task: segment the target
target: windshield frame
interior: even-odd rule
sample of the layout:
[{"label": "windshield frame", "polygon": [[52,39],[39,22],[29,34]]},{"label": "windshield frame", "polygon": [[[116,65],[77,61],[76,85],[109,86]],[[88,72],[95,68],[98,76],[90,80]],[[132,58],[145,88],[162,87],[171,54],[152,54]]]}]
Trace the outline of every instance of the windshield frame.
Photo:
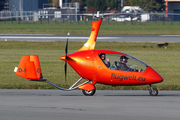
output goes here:
[{"label": "windshield frame", "polygon": [[147,67],[150,66],[141,60],[133,56],[127,54],[125,55],[143,64]]}]

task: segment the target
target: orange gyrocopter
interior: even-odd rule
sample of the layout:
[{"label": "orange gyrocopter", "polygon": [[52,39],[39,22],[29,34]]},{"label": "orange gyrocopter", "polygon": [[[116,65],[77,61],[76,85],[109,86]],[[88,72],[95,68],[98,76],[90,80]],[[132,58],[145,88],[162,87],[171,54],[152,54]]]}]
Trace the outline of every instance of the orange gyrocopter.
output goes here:
[{"label": "orange gyrocopter", "polygon": [[[63,88],[43,78],[39,60],[38,55],[27,55],[22,57],[18,67],[15,68],[16,75],[32,81],[38,81],[45,82],[49,83],[62,90],[70,91],[78,88],[82,89],[83,94],[87,96],[91,96],[95,94],[96,90],[95,85],[97,83],[108,85],[117,86],[127,86],[146,85],[150,85],[149,95],[154,96],[158,95],[158,91],[156,88],[152,88],[151,85],[157,83],[162,82],[163,78],[151,67],[147,64],[140,60],[130,55],[123,53],[115,51],[107,50],[95,50],[95,46],[98,33],[103,17],[99,20],[92,22],[92,30],[90,36],[88,40],[84,45],[84,46],[77,51],[71,54],[68,54],[68,39],[67,41],[65,51],[66,55],[59,58],[65,62],[65,81],[66,79],[67,62],[79,75],[80,79],[75,82],[70,88]],[[86,81],[83,83],[79,83],[83,79]]]}]

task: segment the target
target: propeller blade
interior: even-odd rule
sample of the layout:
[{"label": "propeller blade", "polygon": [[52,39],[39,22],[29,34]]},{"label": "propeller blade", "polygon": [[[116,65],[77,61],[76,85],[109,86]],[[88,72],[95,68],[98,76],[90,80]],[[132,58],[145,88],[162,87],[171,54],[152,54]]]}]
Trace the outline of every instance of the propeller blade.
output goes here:
[{"label": "propeller blade", "polygon": [[65,72],[65,82],[66,84],[66,80],[67,68],[67,62],[66,60],[64,68]]},{"label": "propeller blade", "polygon": [[[67,39],[65,51],[67,61],[68,59],[68,55],[67,57],[68,51],[68,37]],[[65,71],[65,82],[66,84],[66,80],[67,70],[67,62],[66,60],[64,69]]]},{"label": "propeller blade", "polygon": [[67,39],[65,51],[66,56],[67,58],[68,48],[68,37]]}]

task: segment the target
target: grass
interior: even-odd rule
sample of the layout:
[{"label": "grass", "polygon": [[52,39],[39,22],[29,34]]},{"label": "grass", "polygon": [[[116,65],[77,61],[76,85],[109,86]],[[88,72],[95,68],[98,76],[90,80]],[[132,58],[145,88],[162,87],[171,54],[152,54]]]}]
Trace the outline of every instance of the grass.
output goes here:
[{"label": "grass", "polygon": [[[19,22],[17,21],[13,22],[9,21],[5,22],[0,21],[0,34],[57,34],[66,35],[69,31],[71,35],[88,35],[90,34],[91,26],[91,21],[69,22],[66,21],[62,22],[63,21],[57,22],[51,21],[48,23],[47,21],[43,21],[42,24],[40,22]],[[161,22],[157,21],[143,22],[132,22],[134,23],[128,22],[111,22],[103,21],[101,26],[100,28],[99,35],[180,35],[180,23],[179,21],[175,22],[176,21],[170,22],[172,21]]]},{"label": "grass", "polygon": [[[65,42],[24,42],[0,41],[0,88],[13,89],[53,89],[56,88],[46,83],[38,82],[32,82],[22,78],[16,76],[13,70],[16,65],[17,67],[22,56],[30,54],[35,54],[39,55],[40,60],[44,78],[48,79],[48,80],[57,84],[63,87],[68,87],[72,85],[78,78],[79,80],[79,76],[69,65],[67,72],[67,83],[65,83],[64,70],[64,61],[58,59],[65,54]],[[122,42],[124,43],[114,42],[97,42],[96,49],[105,49],[114,50],[126,53],[136,57],[140,59],[148,64],[152,67],[164,78],[164,82],[153,85],[157,88],[163,90],[180,90],[180,77],[179,73],[180,69],[180,43],[169,43],[167,49],[162,48],[158,48],[156,43],[130,43]],[[133,86],[129,87],[125,86],[113,87],[105,85],[97,84],[97,89],[106,89],[117,90],[121,89],[126,90],[140,90],[138,89],[144,90],[149,89],[149,86]],[[69,42],[69,49],[68,53],[72,53],[74,52],[83,46],[84,42]]]}]

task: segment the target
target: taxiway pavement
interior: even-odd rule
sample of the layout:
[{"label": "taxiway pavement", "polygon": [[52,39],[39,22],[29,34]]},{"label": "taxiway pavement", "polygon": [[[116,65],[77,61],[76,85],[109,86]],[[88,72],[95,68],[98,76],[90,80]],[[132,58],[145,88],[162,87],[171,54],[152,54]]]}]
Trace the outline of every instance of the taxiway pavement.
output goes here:
[{"label": "taxiway pavement", "polygon": [[180,120],[180,91],[159,91],[159,96],[149,96],[148,91],[135,91],[107,90],[98,90],[94,96],[84,96],[80,90],[71,91],[49,90],[45,90],[9,89],[0,89],[0,120]]},{"label": "taxiway pavement", "polygon": [[[79,41],[84,42],[88,40],[89,39],[89,35],[54,35],[38,35],[32,34],[34,35],[26,34],[0,34],[0,41],[40,41],[44,42],[59,41],[66,41],[68,37],[69,42],[70,41]],[[159,35],[155,36],[145,35],[98,35],[97,40],[97,41],[112,42],[156,42],[154,43],[161,42],[180,42],[180,35]]]}]

